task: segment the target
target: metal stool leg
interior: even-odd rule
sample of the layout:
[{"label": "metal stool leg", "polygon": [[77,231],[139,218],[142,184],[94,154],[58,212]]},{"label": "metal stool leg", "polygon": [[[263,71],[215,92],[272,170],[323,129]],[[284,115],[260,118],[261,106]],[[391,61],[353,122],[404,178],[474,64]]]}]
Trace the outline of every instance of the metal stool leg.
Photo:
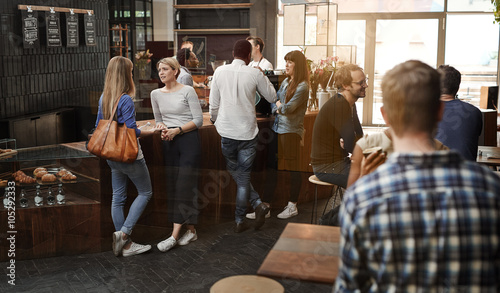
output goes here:
[{"label": "metal stool leg", "polygon": [[335,206],[336,200],[339,194],[342,199],[343,195],[342,187],[337,185],[337,186],[332,188],[332,194],[333,194],[328,200],[324,207],[324,209],[322,215],[324,215],[329,204],[331,198],[332,199],[333,197],[332,208],[336,207]]},{"label": "metal stool leg", "polygon": [[314,200],[312,212],[311,217],[311,224],[315,224],[314,218],[315,220],[315,213],[317,217],[317,186],[315,183],[315,189]]}]

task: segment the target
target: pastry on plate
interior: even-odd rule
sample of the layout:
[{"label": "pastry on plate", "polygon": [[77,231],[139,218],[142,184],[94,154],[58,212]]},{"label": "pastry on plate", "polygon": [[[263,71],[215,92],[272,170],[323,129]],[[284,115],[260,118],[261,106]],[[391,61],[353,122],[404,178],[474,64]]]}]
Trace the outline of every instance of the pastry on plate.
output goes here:
[{"label": "pastry on plate", "polygon": [[76,180],[77,177],[70,172],[67,173],[67,174],[61,177],[63,181],[64,180],[68,181],[71,180]]},{"label": "pastry on plate", "polygon": [[25,175],[24,176],[20,176],[17,181],[20,183],[27,184],[32,184],[36,182],[36,179],[32,177]]},{"label": "pastry on plate", "polygon": [[42,182],[46,183],[47,182],[53,182],[57,180],[56,176],[52,174],[46,174],[41,177],[42,181]]},{"label": "pastry on plate", "polygon": [[34,175],[36,176],[38,172],[43,171],[47,171],[47,170],[46,168],[38,167],[40,168],[36,168],[33,172]]},{"label": "pastry on plate", "polygon": [[71,172],[65,169],[62,169],[56,173],[56,176],[61,177],[62,177],[67,174],[70,173],[71,173]]},{"label": "pastry on plate", "polygon": [[39,171],[36,173],[36,177],[39,179],[43,177],[45,175],[49,173],[46,171]]}]

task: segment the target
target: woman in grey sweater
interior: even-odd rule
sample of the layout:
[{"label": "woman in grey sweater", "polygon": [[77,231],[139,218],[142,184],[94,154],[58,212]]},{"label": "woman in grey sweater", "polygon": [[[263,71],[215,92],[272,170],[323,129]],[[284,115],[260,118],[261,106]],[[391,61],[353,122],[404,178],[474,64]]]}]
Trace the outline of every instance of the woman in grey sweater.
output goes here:
[{"label": "woman in grey sweater", "polygon": [[[197,239],[196,231],[194,226],[197,222],[198,211],[197,206],[197,194],[198,172],[201,156],[201,150],[198,129],[203,123],[202,111],[195,91],[192,87],[183,85],[176,80],[180,71],[180,64],[173,58],[162,58],[157,65],[160,78],[165,87],[151,91],[151,101],[156,124],[156,128],[162,129],[163,151],[167,177],[168,215],[173,223],[173,231],[171,236],[157,244],[159,251],[166,252],[176,245],[185,245]],[[180,238],[181,227],[185,223],[188,231]]]}]

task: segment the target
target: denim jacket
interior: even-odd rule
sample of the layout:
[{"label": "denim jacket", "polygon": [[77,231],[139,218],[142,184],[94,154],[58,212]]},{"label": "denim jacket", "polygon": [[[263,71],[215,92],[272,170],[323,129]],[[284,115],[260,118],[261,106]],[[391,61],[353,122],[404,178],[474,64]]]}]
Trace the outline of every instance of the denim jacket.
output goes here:
[{"label": "denim jacket", "polygon": [[278,109],[274,103],[273,112],[276,116],[272,129],[277,133],[281,134],[288,133],[295,133],[299,135],[303,138],[304,127],[303,123],[305,114],[307,107],[307,103],[309,95],[309,84],[305,81],[299,83],[295,92],[291,99],[286,103],[286,93],[289,83],[289,78],[286,78],[282,83],[277,93],[278,98],[282,104]]}]

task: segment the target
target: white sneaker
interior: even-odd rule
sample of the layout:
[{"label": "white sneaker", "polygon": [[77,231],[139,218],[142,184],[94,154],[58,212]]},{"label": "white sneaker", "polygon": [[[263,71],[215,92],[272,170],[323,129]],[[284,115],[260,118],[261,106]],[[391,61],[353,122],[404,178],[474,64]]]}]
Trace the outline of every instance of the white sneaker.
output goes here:
[{"label": "white sneaker", "polygon": [[298,210],[295,203],[294,205],[292,202],[288,202],[288,204],[281,213],[276,216],[281,219],[285,219],[298,215]]},{"label": "white sneaker", "polygon": [[[255,212],[251,213],[247,213],[246,215],[246,218],[254,220],[255,218]],[[269,210],[265,217],[266,218],[270,218],[271,214],[270,216],[270,212]]]},{"label": "white sneaker", "polygon": [[121,231],[117,231],[113,233],[113,240],[112,249],[115,255],[115,256],[119,256],[119,255],[122,251],[123,246],[128,242],[128,239],[126,240],[123,239],[123,234],[125,234]]},{"label": "white sneaker", "polygon": [[194,233],[190,231],[192,230],[187,230],[183,236],[177,241],[177,244],[181,246],[189,244],[189,243],[194,241],[197,240],[197,235],[196,230]]},{"label": "white sneaker", "polygon": [[170,236],[170,237],[164,240],[157,244],[157,248],[162,252],[165,252],[169,250],[174,247],[177,243],[177,242],[173,236]]},{"label": "white sneaker", "polygon": [[126,257],[143,253],[150,250],[151,249],[151,245],[143,245],[132,242],[130,248],[128,249],[122,249],[122,254],[125,258]]}]

